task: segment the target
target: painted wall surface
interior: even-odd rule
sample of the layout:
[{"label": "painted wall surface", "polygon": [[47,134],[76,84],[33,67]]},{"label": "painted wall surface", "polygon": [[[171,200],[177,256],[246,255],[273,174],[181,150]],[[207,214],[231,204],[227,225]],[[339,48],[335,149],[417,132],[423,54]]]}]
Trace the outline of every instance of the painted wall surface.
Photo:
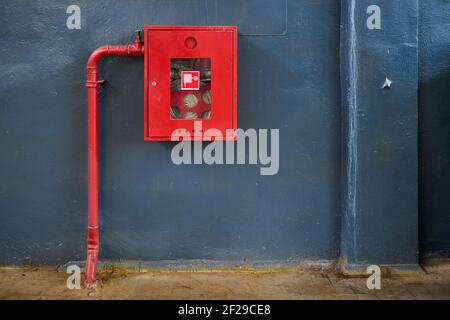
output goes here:
[{"label": "painted wall surface", "polygon": [[71,260],[85,260],[87,160],[85,64],[90,53],[99,46],[107,44],[126,44],[132,40],[134,30],[148,24],[198,25],[237,23],[243,34],[239,39],[239,90],[238,123],[241,128],[280,128],[280,172],[274,176],[259,176],[259,166],[175,166],[170,159],[172,143],[143,142],[143,60],[136,58],[109,58],[101,63],[101,75],[108,80],[100,95],[101,164],[100,259],[170,260],[193,259],[254,261],[300,259],[336,259],[339,253],[340,105],[339,72],[339,38],[340,4],[334,0],[296,1],[283,1],[226,1],[198,0],[104,1],[76,1],[81,6],[82,30],[67,30],[66,25],[66,8],[75,1],[49,1],[30,2],[2,1],[0,5],[0,147],[0,264],[59,263]]},{"label": "painted wall surface", "polygon": [[449,1],[432,0],[430,1],[420,1],[419,39],[420,59],[419,69],[420,75],[419,97],[420,105],[419,111],[420,117],[419,129],[420,149],[420,196],[419,200],[420,212],[420,234],[421,252],[426,256],[450,256],[450,203],[449,199],[450,191],[450,24],[450,5]]},{"label": "painted wall surface", "polygon": [[[87,223],[87,126],[86,61],[92,51],[104,44],[127,44],[133,40],[133,31],[147,25],[194,25],[235,24],[240,27],[238,121],[240,128],[280,128],[280,170],[276,176],[260,176],[258,165],[212,166],[175,166],[169,159],[173,142],[143,142],[143,58],[107,58],[100,65],[100,75],[108,81],[100,93],[100,259],[156,261],[169,266],[176,261],[237,262],[319,259],[335,260],[350,244],[350,262],[413,263],[417,260],[417,232],[419,228],[422,255],[448,254],[450,246],[450,209],[446,198],[450,190],[448,82],[450,38],[448,1],[337,0],[175,0],[23,1],[0,1],[0,228],[0,264],[51,264],[84,259]],[[340,170],[348,164],[347,135],[348,105],[341,103],[341,71],[349,65],[340,56],[340,48],[349,49],[347,39],[340,39],[341,31],[348,27],[341,19],[341,6],[354,2],[359,35],[360,108],[356,114],[360,122],[360,177],[358,181],[359,219],[348,234],[344,217],[348,198],[343,197],[350,182]],[[392,30],[384,39],[378,34],[365,35],[366,6],[376,3],[386,10],[383,19]],[[420,153],[419,226],[417,222],[417,171],[411,171],[417,164],[417,126],[417,91],[419,95]],[[81,30],[68,30],[66,8],[77,3],[81,9]],[[378,80],[390,69],[397,78],[391,91],[383,92]]]}]

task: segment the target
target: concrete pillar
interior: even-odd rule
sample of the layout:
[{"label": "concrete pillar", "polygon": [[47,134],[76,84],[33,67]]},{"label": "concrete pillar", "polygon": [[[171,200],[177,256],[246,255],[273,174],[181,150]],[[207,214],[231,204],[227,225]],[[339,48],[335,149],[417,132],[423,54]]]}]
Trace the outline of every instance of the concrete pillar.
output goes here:
[{"label": "concrete pillar", "polygon": [[418,266],[418,146],[417,142],[418,126],[418,0],[341,0],[341,70],[343,141],[342,164],[342,201],[341,256],[346,268],[360,268],[370,264],[404,266]]}]

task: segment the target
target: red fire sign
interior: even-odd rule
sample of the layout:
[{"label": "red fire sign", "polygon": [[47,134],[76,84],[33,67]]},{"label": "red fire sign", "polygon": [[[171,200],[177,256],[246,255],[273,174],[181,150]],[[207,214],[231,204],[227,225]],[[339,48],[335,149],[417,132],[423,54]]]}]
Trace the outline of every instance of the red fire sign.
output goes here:
[{"label": "red fire sign", "polygon": [[182,71],[181,74],[181,80],[182,78],[181,86],[181,90],[199,90],[200,86],[200,72],[198,71]]}]

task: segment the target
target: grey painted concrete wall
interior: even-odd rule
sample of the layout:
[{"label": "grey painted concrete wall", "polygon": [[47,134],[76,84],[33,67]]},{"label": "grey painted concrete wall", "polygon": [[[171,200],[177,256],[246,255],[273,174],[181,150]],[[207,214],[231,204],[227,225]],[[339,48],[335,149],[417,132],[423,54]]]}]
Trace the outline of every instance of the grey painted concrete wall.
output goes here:
[{"label": "grey painted concrete wall", "polygon": [[[288,10],[277,1],[263,1],[272,6],[259,6],[260,15],[252,16],[252,3],[226,2],[218,3],[230,10],[239,4],[238,14],[249,14],[237,20],[244,33],[261,35],[239,37],[239,128],[280,128],[280,170],[278,175],[261,177],[258,166],[174,166],[170,160],[171,143],[149,143],[143,141],[143,60],[130,58],[111,58],[102,63],[101,72],[108,81],[101,94],[101,212],[101,259],[175,260],[180,259],[248,260],[297,259],[334,259],[338,257],[339,237],[340,96],[339,87],[339,2],[328,0],[314,1],[290,1]],[[86,197],[86,114],[85,61],[94,49],[103,44],[125,44],[132,40],[134,30],[147,24],[188,24],[227,23],[229,11],[215,7],[215,1],[192,0],[186,1],[79,1],[82,12],[82,29],[78,31],[66,29],[66,7],[75,1],[58,1],[29,2],[3,1],[0,6],[1,76],[0,190],[0,264],[64,262],[68,260],[84,260],[87,210]]]},{"label": "grey painted concrete wall", "polygon": [[[18,2],[13,0],[0,2],[0,222],[0,264],[57,263],[85,259],[87,162],[85,63],[90,53],[101,44],[125,44],[131,41],[134,30],[148,24],[198,25],[217,24],[236,24],[240,26],[238,123],[241,128],[280,128],[280,170],[277,176],[261,177],[258,166],[174,166],[170,160],[171,143],[143,142],[143,60],[134,58],[110,58],[101,63],[101,73],[108,82],[101,91],[100,198],[101,259],[130,259],[152,261],[190,259],[250,261],[320,259],[338,259],[340,252],[341,208],[341,150],[340,37],[340,2],[335,0],[241,1],[187,0],[117,1],[76,1],[82,9],[82,30],[67,30],[65,9],[75,1]],[[442,223],[448,221],[449,209],[444,200],[450,181],[445,166],[449,159],[445,120],[446,85],[439,78],[445,79],[446,61],[439,70],[435,62],[445,59],[446,35],[436,40],[434,34],[447,32],[438,22],[428,21],[427,11],[445,21],[447,2],[435,0],[421,6],[420,31],[421,92],[420,101],[421,116],[429,127],[422,131],[421,165],[421,239],[425,253],[449,249],[449,233]],[[370,248],[361,245],[364,260],[374,259],[381,262],[408,263],[413,259],[409,253],[392,260],[392,252],[384,256],[384,247],[393,241],[388,238],[375,252],[375,257],[366,254]],[[387,229],[394,232],[405,230],[410,237],[413,224],[410,215],[405,229],[401,229],[403,216],[384,216],[395,224]],[[364,228],[370,231],[371,221],[382,221],[367,201],[370,212]],[[410,189],[407,198],[395,199],[406,202],[400,209],[404,213],[413,208]],[[373,234],[366,233],[362,240],[369,244],[376,242]],[[405,237],[404,247],[411,249],[417,244]],[[389,186],[389,176],[381,175],[379,182]],[[394,210],[392,197],[383,206]],[[377,131],[367,121],[368,133]],[[372,177],[368,172],[366,183],[369,187]],[[431,106],[431,110],[424,114],[424,105]],[[438,186],[434,183],[436,175],[440,177]],[[433,166],[435,159],[439,159],[440,166]],[[399,5],[390,10],[402,10]]]}]

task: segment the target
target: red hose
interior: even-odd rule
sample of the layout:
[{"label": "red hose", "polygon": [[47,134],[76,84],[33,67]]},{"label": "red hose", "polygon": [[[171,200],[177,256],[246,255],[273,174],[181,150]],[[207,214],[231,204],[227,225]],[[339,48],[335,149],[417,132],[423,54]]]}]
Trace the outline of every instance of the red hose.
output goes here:
[{"label": "red hose", "polygon": [[90,55],[87,65],[87,80],[86,85],[88,89],[88,223],[87,252],[85,281],[87,287],[95,285],[99,248],[98,213],[99,204],[98,197],[98,106],[98,86],[103,82],[98,80],[98,64],[103,57],[112,56],[142,56],[144,53],[144,47],[140,37],[139,31],[133,44],[122,46],[103,46],[97,49]]}]

